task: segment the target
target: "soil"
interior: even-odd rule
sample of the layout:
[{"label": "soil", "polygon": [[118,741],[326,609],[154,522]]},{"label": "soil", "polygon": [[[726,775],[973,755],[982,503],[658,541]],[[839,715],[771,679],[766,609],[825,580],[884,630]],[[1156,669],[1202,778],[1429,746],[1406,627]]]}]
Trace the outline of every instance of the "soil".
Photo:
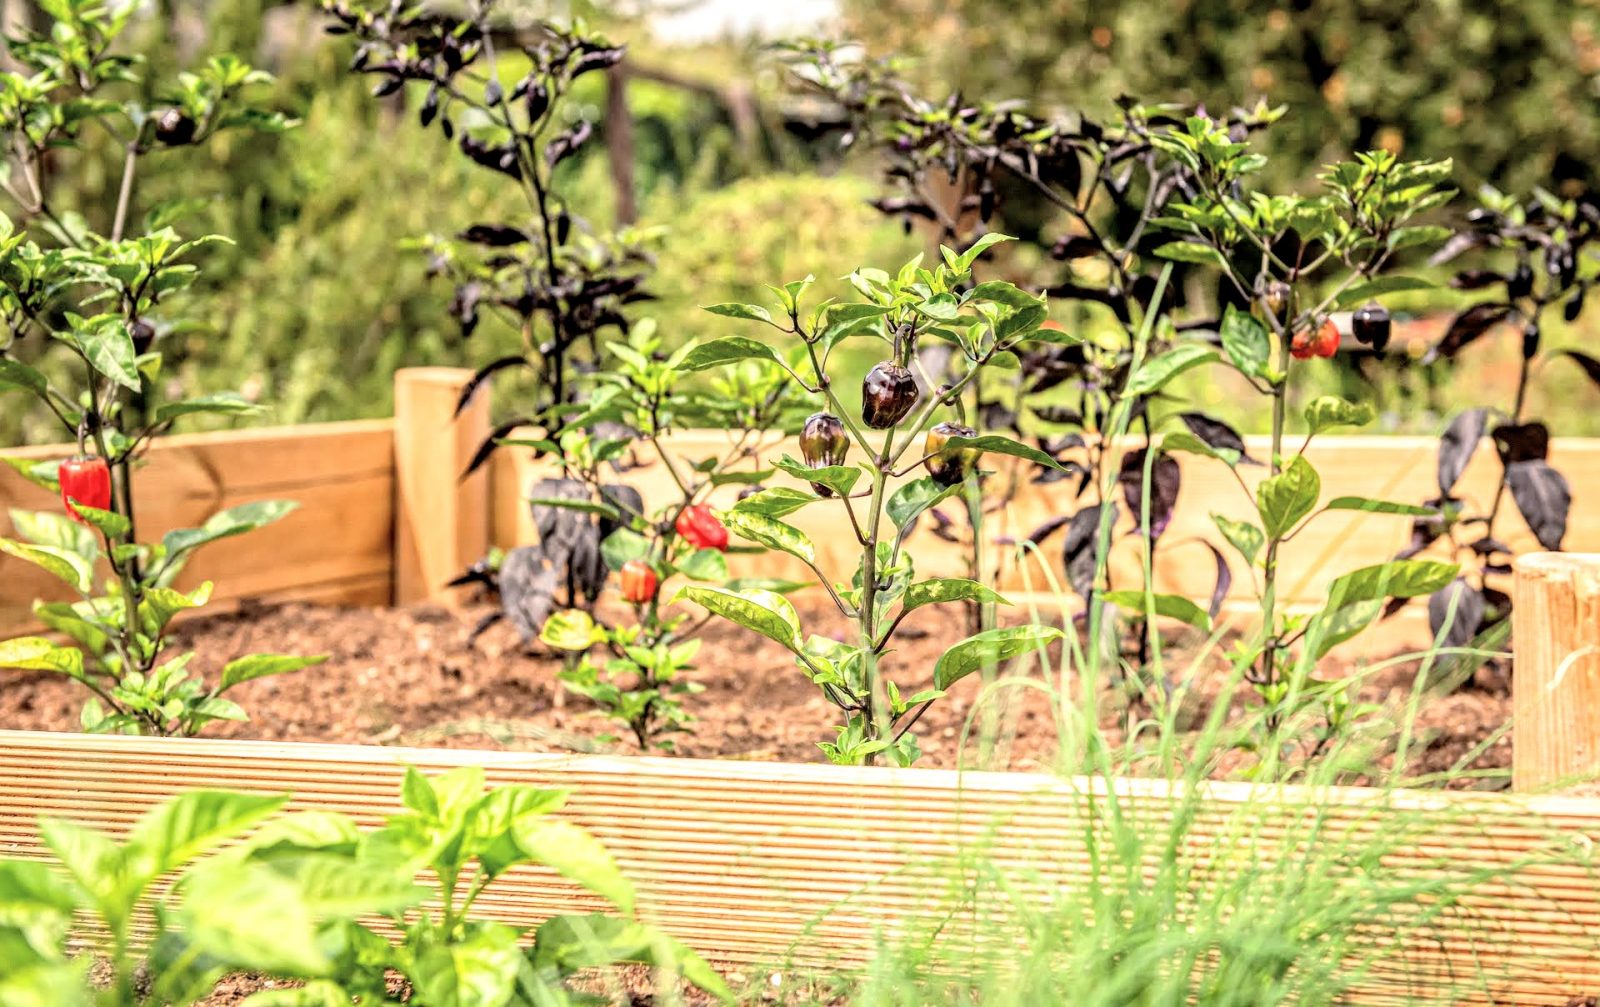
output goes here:
[{"label": "soil", "polygon": [[[243,653],[329,654],[327,663],[304,671],[245,683],[229,693],[252,717],[250,722],[210,724],[205,736],[271,740],[629,754],[639,749],[585,700],[557,688],[558,659],[538,644],[528,647],[503,623],[468,644],[472,628],[491,608],[477,604],[456,612],[433,606],[345,609],[285,603],[184,622],[175,630],[175,646],[199,652],[194,666],[204,673]],[[816,741],[832,738],[838,715],[779,645],[731,624],[712,621],[702,632],[705,641],[689,678],[705,691],[682,698],[697,721],[689,732],[672,736],[675,753],[691,757],[823,762]],[[980,683],[974,675],[930,707],[915,729],[924,753],[918,766],[1038,770],[1054,765],[1057,734],[1052,700],[1041,690],[1004,690],[976,712]],[[1428,697],[1417,720],[1416,771],[1441,773],[1503,728],[1511,710],[1505,677],[1490,667],[1454,694]],[[84,694],[71,681],[43,672],[0,671],[0,728],[75,731]],[[936,657],[967,632],[959,615],[930,609],[903,625],[883,668],[908,694],[925,687]],[[1402,711],[1417,669],[1409,662],[1375,672],[1350,665],[1322,669],[1322,675],[1365,674],[1361,699]],[[807,631],[842,637],[853,629],[836,612],[801,599],[801,622]],[[1473,770],[1497,770],[1510,766],[1510,734],[1505,732],[1471,762]],[[998,743],[980,753],[977,724],[994,710]],[[1107,702],[1104,727],[1117,734],[1116,703]],[[1206,704],[1207,677],[1198,677],[1196,709]],[[1180,646],[1168,667],[1188,667]]]}]

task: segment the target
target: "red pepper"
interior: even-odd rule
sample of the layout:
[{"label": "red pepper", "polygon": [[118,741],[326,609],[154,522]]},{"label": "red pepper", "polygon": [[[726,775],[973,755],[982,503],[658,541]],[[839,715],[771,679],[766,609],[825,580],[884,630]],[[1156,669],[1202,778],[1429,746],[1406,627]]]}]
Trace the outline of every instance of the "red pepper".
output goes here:
[{"label": "red pepper", "polygon": [[1340,341],[1339,331],[1331,320],[1325,320],[1314,335],[1305,331],[1296,332],[1291,341],[1290,351],[1293,358],[1302,360],[1314,357],[1332,358],[1337,352]]},{"label": "red pepper", "polygon": [[655,598],[658,586],[658,577],[653,568],[642,559],[632,559],[625,563],[620,572],[621,586],[624,598],[635,605],[647,604]]},{"label": "red pepper", "polygon": [[80,523],[89,526],[73,505],[74,502],[100,510],[109,510],[111,502],[111,477],[109,468],[104,458],[79,456],[61,462],[57,473],[63,502],[69,516]]},{"label": "red pepper", "polygon": [[728,532],[725,526],[717,519],[708,505],[697,504],[686,507],[679,515],[675,523],[676,533],[697,549],[710,548],[726,552],[728,545]]}]

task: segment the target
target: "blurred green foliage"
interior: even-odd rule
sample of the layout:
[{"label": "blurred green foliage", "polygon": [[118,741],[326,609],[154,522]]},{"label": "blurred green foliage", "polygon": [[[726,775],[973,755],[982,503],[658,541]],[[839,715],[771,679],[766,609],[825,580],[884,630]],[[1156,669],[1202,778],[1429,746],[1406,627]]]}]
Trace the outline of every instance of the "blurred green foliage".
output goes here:
[{"label": "blurred green foliage", "polygon": [[907,55],[930,87],[991,99],[1017,98],[1102,113],[1123,92],[1146,100],[1203,102],[1219,110],[1265,98],[1293,109],[1267,151],[1282,166],[1307,171],[1356,150],[1385,147],[1411,158],[1456,158],[1459,180],[1469,192],[1485,180],[1520,192],[1533,185],[1594,184],[1600,173],[1600,5],[1593,0],[1420,0],[1414,3],[1344,0],[1284,4],[1258,0],[1129,0],[1114,4],[1045,0],[1002,7],[982,0],[844,0],[847,33],[875,52]]}]

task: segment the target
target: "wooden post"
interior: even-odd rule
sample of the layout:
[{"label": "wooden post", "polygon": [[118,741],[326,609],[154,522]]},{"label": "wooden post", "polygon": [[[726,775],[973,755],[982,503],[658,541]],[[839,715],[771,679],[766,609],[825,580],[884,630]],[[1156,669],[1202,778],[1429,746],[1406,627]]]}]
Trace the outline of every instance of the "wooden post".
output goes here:
[{"label": "wooden post", "polygon": [[1513,614],[1514,667],[1513,672],[1513,788],[1519,790],[1542,789],[1600,772],[1600,554],[1532,553],[1515,560]]},{"label": "wooden post", "polygon": [[394,604],[433,601],[458,604],[463,594],[444,585],[488,552],[490,501],[487,465],[464,481],[460,477],[476,449],[490,433],[488,393],[478,394],[458,418],[454,416],[457,400],[474,372],[467,369],[431,367],[400,369],[395,374],[395,457],[396,475]]}]

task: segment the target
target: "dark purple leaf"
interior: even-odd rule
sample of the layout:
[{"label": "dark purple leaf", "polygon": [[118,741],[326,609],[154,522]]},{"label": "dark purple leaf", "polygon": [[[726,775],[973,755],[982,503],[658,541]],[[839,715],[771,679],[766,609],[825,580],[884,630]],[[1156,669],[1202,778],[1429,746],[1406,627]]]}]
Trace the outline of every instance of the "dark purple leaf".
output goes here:
[{"label": "dark purple leaf", "polygon": [[1438,458],[1438,482],[1442,495],[1447,496],[1459,480],[1471,459],[1484,432],[1488,418],[1488,408],[1480,407],[1462,413],[1455,418],[1441,437]]},{"label": "dark purple leaf", "polygon": [[1214,545],[1209,542],[1203,542],[1213,554],[1216,565],[1216,581],[1208,612],[1213,620],[1217,619],[1232,584],[1231,569],[1224,554]]},{"label": "dark purple leaf", "polygon": [[1475,637],[1482,622],[1485,606],[1484,595],[1464,579],[1458,578],[1430,596],[1428,602],[1429,623],[1432,635],[1443,647],[1464,647]]},{"label": "dark purple leaf", "polygon": [[1051,250],[1052,257],[1058,260],[1070,260],[1091,257],[1099,254],[1101,250],[1099,242],[1086,236],[1078,235],[1065,235],[1056,242]]},{"label": "dark purple leaf", "polygon": [[1049,519],[1029,533],[1026,540],[1036,546],[1053,533],[1073,520],[1073,515],[1063,515]]},{"label": "dark purple leaf", "polygon": [[[1071,518],[1063,549],[1063,562],[1069,584],[1086,600],[1092,595],[1095,575],[1098,564],[1096,553],[1099,526],[1102,507],[1092,506],[1081,510]],[[1104,506],[1111,511],[1110,520],[1116,521],[1116,505],[1108,501]]]},{"label": "dark purple leaf", "polygon": [[1443,264],[1452,260],[1461,254],[1483,243],[1484,239],[1480,234],[1470,231],[1464,231],[1454,235],[1430,257],[1429,264],[1435,266]]},{"label": "dark purple leaf", "polygon": [[469,403],[477,390],[488,378],[499,371],[512,367],[527,364],[526,358],[519,355],[502,357],[477,370],[461,391],[453,414],[458,417]]},{"label": "dark purple leaf", "polygon": [[459,238],[472,243],[493,247],[507,247],[527,242],[529,238],[528,234],[517,228],[503,225],[489,224],[475,224],[460,233]]},{"label": "dark purple leaf", "polygon": [[1078,411],[1067,407],[1054,405],[1044,405],[1042,406],[1029,406],[1030,410],[1043,421],[1048,423],[1077,426],[1083,426],[1083,415]]},{"label": "dark purple leaf", "polygon": [[1546,550],[1559,550],[1566,531],[1571,501],[1570,487],[1562,475],[1543,460],[1530,460],[1513,463],[1507,467],[1506,474],[1513,498],[1535,536]]},{"label": "dark purple leaf", "polygon": [[1507,282],[1509,278],[1503,274],[1492,270],[1480,269],[1472,269],[1463,271],[1455,275],[1450,281],[1450,286],[1462,290],[1472,290],[1481,289],[1499,283]]},{"label": "dark purple leaf", "polygon": [[464,480],[471,475],[487,461],[499,445],[498,441],[508,436],[518,428],[534,422],[529,417],[517,417],[498,424],[480,444],[459,478]]},{"label": "dark purple leaf", "polygon": [[1589,354],[1578,350],[1565,349],[1557,351],[1558,356],[1564,355],[1572,359],[1583,370],[1586,375],[1595,385],[1600,386],[1600,360]]},{"label": "dark purple leaf", "polygon": [[1424,358],[1425,364],[1438,358],[1453,359],[1462,349],[1482,336],[1497,324],[1505,320],[1512,310],[1509,304],[1490,302],[1473,306],[1456,315],[1446,333]]},{"label": "dark purple leaf", "polygon": [[587,120],[583,120],[569,130],[551,140],[545,147],[545,157],[548,166],[553,168],[580,148],[593,135],[593,124]]},{"label": "dark purple leaf", "polygon": [[1213,448],[1235,451],[1239,453],[1240,460],[1252,464],[1262,464],[1248,455],[1245,444],[1237,430],[1226,423],[1197,412],[1185,412],[1180,414],[1180,418],[1187,428],[1198,438]]},{"label": "dark purple leaf", "polygon": [[[1151,466],[1152,486],[1149,492],[1149,537],[1153,540],[1158,539],[1170,523],[1181,483],[1181,469],[1177,461],[1169,455],[1158,453]],[[1147,449],[1140,449],[1124,454],[1119,475],[1126,505],[1136,517],[1143,514],[1145,466]]]},{"label": "dark purple leaf", "polygon": [[1501,424],[1494,428],[1492,436],[1502,463],[1508,466],[1518,462],[1548,459],[1549,431],[1545,424],[1536,421],[1523,424]]}]

